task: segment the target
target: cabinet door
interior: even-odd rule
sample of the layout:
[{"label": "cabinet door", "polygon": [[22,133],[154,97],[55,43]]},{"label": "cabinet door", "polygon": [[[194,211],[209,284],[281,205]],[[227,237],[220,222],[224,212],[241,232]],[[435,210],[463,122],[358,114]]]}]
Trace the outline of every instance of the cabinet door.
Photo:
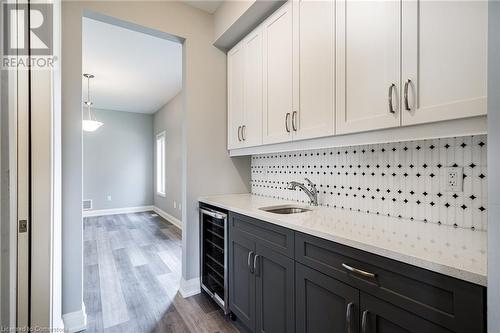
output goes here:
[{"label": "cabinet door", "polygon": [[293,333],[295,330],[295,324],[294,317],[295,313],[294,282],[294,261],[291,259],[257,243],[257,253],[255,270],[256,282],[256,332],[281,333]]},{"label": "cabinet door", "polygon": [[294,24],[299,26],[294,28],[298,30],[299,68],[299,104],[298,113],[294,115],[294,139],[305,139],[334,135],[335,57],[335,1],[301,0],[293,3],[295,7],[294,16]]},{"label": "cabinet door", "polygon": [[447,333],[451,333],[451,331],[425,320],[418,316],[386,302],[364,293],[361,293],[360,309],[361,317],[361,333]]},{"label": "cabinet door", "polygon": [[410,0],[403,2],[403,30],[402,67],[403,89],[407,87],[408,93],[408,103],[403,93],[402,109],[403,125],[431,122],[486,114],[487,74],[488,1],[424,1]]},{"label": "cabinet door", "polygon": [[243,44],[245,54],[244,75],[244,119],[242,133],[244,147],[259,145],[262,143],[262,110],[263,102],[262,97],[263,89],[262,60],[263,56],[262,51],[262,28],[258,27],[244,39]]},{"label": "cabinet door", "polygon": [[227,73],[228,101],[228,149],[231,149],[240,147],[242,143],[241,134],[241,126],[243,125],[244,107],[244,50],[241,42],[228,52],[227,59],[227,65],[228,69]]},{"label": "cabinet door", "polygon": [[250,268],[253,263],[253,259],[255,252],[255,243],[242,232],[235,230],[231,230],[229,241],[229,261],[228,265],[229,273],[229,305],[230,309],[244,325],[252,331],[255,329],[255,277]]},{"label": "cabinet door", "polygon": [[292,3],[290,0],[281,7],[263,23],[263,42],[264,86],[263,97],[264,101],[263,118],[263,143],[267,144],[287,141],[292,140],[291,115],[294,110],[294,77],[293,46]]},{"label": "cabinet door", "polygon": [[359,294],[358,290],[299,263],[296,263],[296,325],[297,333],[321,333],[342,332],[357,333],[359,320]]},{"label": "cabinet door", "polygon": [[[337,134],[363,131],[400,126],[400,111],[398,103],[400,90],[400,19],[401,1],[353,1],[337,0],[337,91],[336,130]],[[392,100],[392,109],[390,105],[389,100]]]}]

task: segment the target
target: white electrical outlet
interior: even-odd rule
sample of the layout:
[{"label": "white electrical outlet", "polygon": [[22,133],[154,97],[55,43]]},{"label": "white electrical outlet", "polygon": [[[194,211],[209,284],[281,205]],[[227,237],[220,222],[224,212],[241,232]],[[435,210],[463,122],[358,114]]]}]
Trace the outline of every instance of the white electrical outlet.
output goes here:
[{"label": "white electrical outlet", "polygon": [[177,204],[175,200],[174,199],[173,204],[174,209],[177,208]]},{"label": "white electrical outlet", "polygon": [[447,192],[462,192],[463,190],[463,168],[459,167],[450,167],[446,168],[446,188]]},{"label": "white electrical outlet", "polygon": [[178,204],[178,209],[181,210],[181,203]]},{"label": "white electrical outlet", "polygon": [[107,201],[112,201],[112,199],[111,195],[107,195]]}]

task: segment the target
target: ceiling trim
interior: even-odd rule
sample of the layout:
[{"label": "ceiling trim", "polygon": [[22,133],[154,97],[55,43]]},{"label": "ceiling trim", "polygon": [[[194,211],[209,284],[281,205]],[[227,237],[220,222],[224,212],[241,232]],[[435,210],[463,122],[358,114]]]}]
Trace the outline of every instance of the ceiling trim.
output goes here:
[{"label": "ceiling trim", "polygon": [[83,16],[87,18],[93,19],[101,22],[113,25],[123,28],[131,30],[137,32],[146,34],[163,39],[183,44],[186,38],[167,33],[165,32],[149,28],[129,22],[88,10],[84,10]]}]

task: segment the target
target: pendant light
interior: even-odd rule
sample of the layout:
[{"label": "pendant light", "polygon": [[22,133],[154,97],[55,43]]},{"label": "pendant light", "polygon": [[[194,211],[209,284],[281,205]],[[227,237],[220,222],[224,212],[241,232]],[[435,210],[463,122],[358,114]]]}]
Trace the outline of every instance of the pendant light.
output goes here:
[{"label": "pendant light", "polygon": [[83,131],[89,132],[93,132],[95,131],[103,125],[103,123],[96,120],[95,115],[93,115],[92,109],[93,103],[90,99],[90,79],[94,78],[95,76],[91,74],[83,74],[83,75],[87,80],[87,99],[84,103],[87,108],[87,112],[84,115],[82,123],[82,127]]}]

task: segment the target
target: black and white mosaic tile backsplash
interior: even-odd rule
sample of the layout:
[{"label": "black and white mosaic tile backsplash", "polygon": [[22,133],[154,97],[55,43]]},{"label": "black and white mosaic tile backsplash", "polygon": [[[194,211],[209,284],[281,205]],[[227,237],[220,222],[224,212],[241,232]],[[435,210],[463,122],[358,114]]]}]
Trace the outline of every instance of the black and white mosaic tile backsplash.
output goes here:
[{"label": "black and white mosaic tile backsplash", "polygon": [[[485,135],[380,144],[251,156],[251,180],[252,194],[262,196],[308,203],[307,197],[300,189],[288,190],[286,185],[291,181],[303,181],[304,177],[310,178],[317,185],[319,205],[403,218],[426,223],[444,224],[474,230],[487,230],[487,139]],[[446,167],[463,167],[463,192],[447,192],[446,181]]]}]

